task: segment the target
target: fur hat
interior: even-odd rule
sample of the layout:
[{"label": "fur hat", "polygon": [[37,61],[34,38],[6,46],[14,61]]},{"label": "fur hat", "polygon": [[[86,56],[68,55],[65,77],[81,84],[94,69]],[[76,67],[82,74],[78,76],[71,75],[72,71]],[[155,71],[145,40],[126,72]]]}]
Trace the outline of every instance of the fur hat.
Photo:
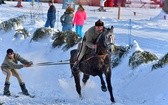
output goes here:
[{"label": "fur hat", "polygon": [[69,6],[66,10],[66,12],[74,12],[74,9],[70,7]]},{"label": "fur hat", "polygon": [[7,54],[15,52],[13,50],[9,48],[7,51]]},{"label": "fur hat", "polygon": [[104,22],[102,22],[99,18],[99,20],[95,22],[95,26],[104,26]]}]

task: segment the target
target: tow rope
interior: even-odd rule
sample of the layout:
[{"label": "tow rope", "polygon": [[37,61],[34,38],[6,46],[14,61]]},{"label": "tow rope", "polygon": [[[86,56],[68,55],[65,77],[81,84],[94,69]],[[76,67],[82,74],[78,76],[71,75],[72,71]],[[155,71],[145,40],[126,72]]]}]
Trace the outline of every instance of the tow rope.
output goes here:
[{"label": "tow rope", "polygon": [[58,65],[71,64],[69,61],[70,60],[59,60],[61,61],[49,62],[42,62],[34,64],[32,65],[37,66],[45,66],[54,65]]}]

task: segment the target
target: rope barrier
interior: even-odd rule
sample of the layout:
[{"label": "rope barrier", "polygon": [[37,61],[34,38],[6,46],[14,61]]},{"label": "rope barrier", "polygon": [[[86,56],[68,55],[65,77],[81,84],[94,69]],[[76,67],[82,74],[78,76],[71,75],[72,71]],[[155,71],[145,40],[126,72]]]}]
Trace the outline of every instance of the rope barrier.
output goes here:
[{"label": "rope barrier", "polygon": [[147,16],[145,15],[149,16],[153,16],[153,15],[149,13],[151,12],[145,11],[147,12],[140,11],[132,10],[132,8],[124,8],[124,9],[133,13],[135,17],[137,14],[144,16]]}]

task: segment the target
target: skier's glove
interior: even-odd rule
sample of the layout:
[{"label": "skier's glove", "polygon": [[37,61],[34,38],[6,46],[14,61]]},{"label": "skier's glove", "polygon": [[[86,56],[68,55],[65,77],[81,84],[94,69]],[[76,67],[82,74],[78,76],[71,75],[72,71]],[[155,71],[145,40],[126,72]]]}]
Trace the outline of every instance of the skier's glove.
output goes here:
[{"label": "skier's glove", "polygon": [[31,61],[27,63],[26,62],[25,67],[29,67],[34,64],[33,63],[32,61]]}]

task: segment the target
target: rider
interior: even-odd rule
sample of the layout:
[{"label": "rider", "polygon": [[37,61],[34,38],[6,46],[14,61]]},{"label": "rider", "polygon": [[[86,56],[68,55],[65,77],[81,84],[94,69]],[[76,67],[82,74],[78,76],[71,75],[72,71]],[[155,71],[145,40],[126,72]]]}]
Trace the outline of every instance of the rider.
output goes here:
[{"label": "rider", "polygon": [[79,50],[79,54],[78,52],[76,63],[75,61],[73,68],[76,68],[80,61],[83,57],[87,48],[94,49],[96,50],[97,49],[97,45],[95,44],[96,40],[101,33],[105,30],[104,25],[104,21],[103,23],[100,19],[95,22],[95,26],[93,26],[86,31],[83,39],[82,44]]},{"label": "rider", "polygon": [[[29,67],[33,64],[32,61],[28,61],[23,58],[18,54],[13,51],[12,49],[8,49],[6,53],[5,59],[4,60],[1,66],[2,71],[6,76],[4,91],[4,93],[3,94],[7,96],[10,96],[11,95],[9,90],[10,82],[10,77],[12,76],[16,77],[19,83],[23,94],[28,95],[29,95],[28,90],[26,88],[25,84],[22,79],[20,74],[18,73],[17,69],[20,69],[24,67]],[[18,64],[18,62],[19,61],[23,64]]]}]

